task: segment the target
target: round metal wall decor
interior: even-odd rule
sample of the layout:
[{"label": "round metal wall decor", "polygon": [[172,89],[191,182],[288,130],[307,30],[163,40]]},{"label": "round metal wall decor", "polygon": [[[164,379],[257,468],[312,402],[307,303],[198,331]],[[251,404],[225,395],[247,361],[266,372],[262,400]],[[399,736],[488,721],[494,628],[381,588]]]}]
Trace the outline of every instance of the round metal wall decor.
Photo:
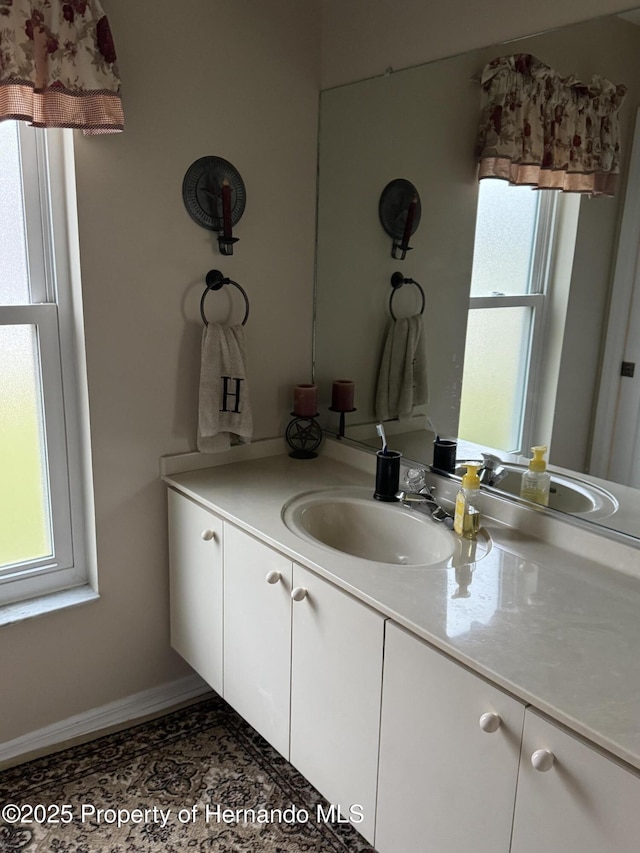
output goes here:
[{"label": "round metal wall decor", "polygon": [[235,226],[244,212],[246,201],[246,192],[244,183],[238,171],[228,160],[215,156],[206,156],[200,158],[190,165],[184,177],[182,187],[183,200],[187,211],[197,224],[209,230],[220,232],[223,228],[222,211],[222,182],[227,181],[231,189],[231,223]]},{"label": "round metal wall decor", "polygon": [[379,216],[382,226],[387,234],[395,240],[403,239],[409,206],[416,199],[416,206],[411,230],[411,234],[415,233],[419,224],[421,215],[421,204],[420,197],[416,188],[410,181],[403,179],[394,179],[382,191],[379,203]]}]

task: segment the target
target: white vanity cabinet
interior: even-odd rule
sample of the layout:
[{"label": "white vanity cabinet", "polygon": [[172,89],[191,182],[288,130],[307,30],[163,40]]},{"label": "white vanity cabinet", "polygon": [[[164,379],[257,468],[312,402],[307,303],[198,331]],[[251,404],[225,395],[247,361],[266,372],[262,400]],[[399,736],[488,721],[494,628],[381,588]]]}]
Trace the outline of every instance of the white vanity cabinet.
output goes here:
[{"label": "white vanity cabinet", "polygon": [[171,645],[216,692],[223,694],[223,580],[222,547],[223,524],[221,519],[188,498],[170,489],[168,495],[170,586],[170,629]]},{"label": "white vanity cabinet", "polygon": [[[190,665],[315,786],[319,791],[381,853],[636,853],[640,848],[640,775],[566,730],[384,616],[368,604],[302,566],[182,494],[169,490],[171,643]],[[615,695],[604,711],[612,713],[604,731],[615,732]],[[268,542],[276,543],[277,526],[272,526]],[[336,820],[336,810],[325,819]]]},{"label": "white vanity cabinet", "polygon": [[225,523],[224,542],[224,697],[247,721],[288,760],[289,754],[290,679],[291,661],[291,610],[292,564],[290,560],[230,524]]},{"label": "white vanity cabinet", "polygon": [[376,851],[384,853],[508,853],[510,841],[524,710],[524,705],[457,664],[390,621],[386,630],[381,728],[377,826],[375,838]]},{"label": "white vanity cabinet", "polygon": [[338,805],[344,818],[350,818],[360,833],[372,844],[374,835],[384,633],[384,617],[380,614],[298,565],[294,564],[291,717],[291,761],[332,804]]},{"label": "white vanity cabinet", "polygon": [[389,621],[386,633],[381,729],[377,825],[374,845],[379,853],[467,853],[638,853],[640,834],[640,777],[546,719]]},{"label": "white vanity cabinet", "polygon": [[224,526],[224,698],[314,785],[329,802],[340,807],[343,818],[351,818],[357,829],[371,842],[374,831],[384,624],[383,616],[227,522]]},{"label": "white vanity cabinet", "polygon": [[640,777],[540,716],[527,708],[518,783],[511,853],[636,853],[640,848]]}]

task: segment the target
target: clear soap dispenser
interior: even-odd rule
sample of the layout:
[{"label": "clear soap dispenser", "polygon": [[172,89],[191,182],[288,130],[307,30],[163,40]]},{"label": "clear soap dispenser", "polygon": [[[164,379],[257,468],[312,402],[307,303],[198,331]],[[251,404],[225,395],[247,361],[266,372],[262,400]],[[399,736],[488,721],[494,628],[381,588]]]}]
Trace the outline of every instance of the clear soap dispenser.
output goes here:
[{"label": "clear soap dispenser", "polygon": [[528,469],[522,475],[520,496],[528,501],[537,503],[541,505],[547,506],[549,502],[551,476],[547,470],[547,465],[543,455],[547,452],[547,446],[535,446],[531,448],[534,457],[530,460]]},{"label": "clear soap dispenser", "polygon": [[454,529],[456,533],[466,539],[475,540],[479,531],[480,523],[479,498],[480,494],[480,480],[476,471],[481,467],[480,463],[466,463],[466,472],[462,479],[461,486],[456,498],[454,522]]}]

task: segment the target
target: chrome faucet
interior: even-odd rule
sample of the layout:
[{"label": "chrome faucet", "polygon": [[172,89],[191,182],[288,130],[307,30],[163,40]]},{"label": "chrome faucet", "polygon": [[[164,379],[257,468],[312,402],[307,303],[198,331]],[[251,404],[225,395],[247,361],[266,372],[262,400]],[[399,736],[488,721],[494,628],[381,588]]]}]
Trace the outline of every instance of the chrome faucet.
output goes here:
[{"label": "chrome faucet", "polygon": [[487,453],[482,453],[483,463],[478,474],[481,484],[493,487],[497,486],[508,474],[508,470],[497,456]]},{"label": "chrome faucet", "polygon": [[[433,494],[434,489],[431,489],[424,482],[424,472],[416,471],[416,474],[421,473],[421,477],[412,478],[408,475],[405,479],[408,485],[418,484],[420,482],[424,483],[419,489],[414,491],[408,490],[401,490],[397,492],[396,497],[399,502],[404,506],[411,509],[415,508],[431,516],[434,521],[441,522],[446,526],[451,528],[453,525],[453,516],[445,509],[440,504]],[[414,473],[410,471],[408,474]]]}]

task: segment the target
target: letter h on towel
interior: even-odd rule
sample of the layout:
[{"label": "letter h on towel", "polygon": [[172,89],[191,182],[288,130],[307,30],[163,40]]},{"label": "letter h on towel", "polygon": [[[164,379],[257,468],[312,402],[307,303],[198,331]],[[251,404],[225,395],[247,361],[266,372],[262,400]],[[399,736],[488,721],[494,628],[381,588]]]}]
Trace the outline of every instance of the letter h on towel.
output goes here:
[{"label": "letter h on towel", "polygon": [[247,375],[244,336],[244,327],[240,325],[228,326],[212,323],[203,329],[199,394],[198,450],[202,452],[216,452],[227,449],[232,444],[249,443],[253,434],[252,414]]}]

